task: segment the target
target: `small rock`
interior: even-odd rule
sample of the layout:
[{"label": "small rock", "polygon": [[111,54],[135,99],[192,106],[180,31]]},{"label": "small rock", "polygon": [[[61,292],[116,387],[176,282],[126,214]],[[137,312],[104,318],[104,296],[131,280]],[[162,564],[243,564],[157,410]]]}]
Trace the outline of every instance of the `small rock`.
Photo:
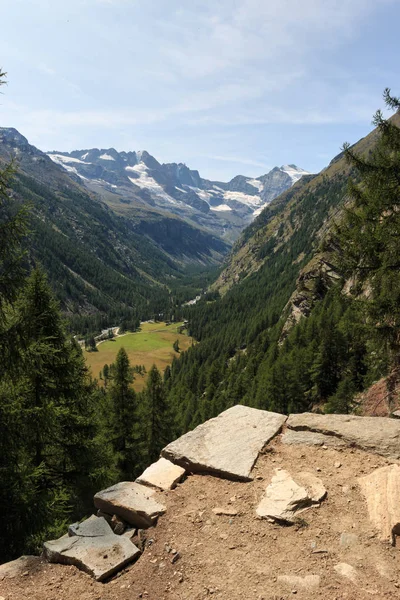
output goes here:
[{"label": "small rock", "polygon": [[346,563],[340,563],[336,565],[335,564],[334,568],[337,573],[343,577],[347,578],[348,579],[354,583],[356,583],[359,578],[358,574],[355,568],[350,565]]},{"label": "small rock", "polygon": [[335,468],[340,468],[342,465],[343,464],[339,461],[336,461],[334,464]]},{"label": "small rock", "polygon": [[275,473],[262,498],[256,510],[258,516],[264,518],[278,522],[294,523],[299,513],[313,506],[319,505],[321,501],[325,498],[327,492],[320,479],[307,472],[299,472],[293,477],[286,471],[282,469],[275,469]]},{"label": "small rock", "polygon": [[227,508],[215,507],[217,508],[213,508],[212,511],[214,514],[219,516],[223,515],[233,517],[231,516],[236,516],[239,514],[238,513],[235,509]]},{"label": "small rock", "polygon": [[115,514],[114,514],[111,520],[111,526],[113,530],[116,535],[122,535],[124,532],[126,527],[126,523],[119,517]]},{"label": "small rock", "polygon": [[171,563],[174,564],[179,560],[181,556],[179,552],[176,552],[176,555],[175,553],[171,560]]}]

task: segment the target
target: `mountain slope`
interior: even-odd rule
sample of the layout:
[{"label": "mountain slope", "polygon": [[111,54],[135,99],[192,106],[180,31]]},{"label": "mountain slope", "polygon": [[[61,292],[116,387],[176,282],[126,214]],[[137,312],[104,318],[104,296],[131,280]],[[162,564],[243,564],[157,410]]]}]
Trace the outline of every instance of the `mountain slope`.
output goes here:
[{"label": "mountain slope", "polygon": [[114,211],[130,215],[129,207],[150,207],[175,214],[190,222],[203,226],[220,236],[231,240],[236,238],[241,230],[274,198],[289,187],[307,172],[292,165],[276,167],[269,173],[256,179],[239,175],[227,183],[207,180],[200,177],[198,171],[190,169],[182,163],[161,164],[146,151],[136,152],[117,152],[114,148],[74,151],[70,153],[56,152],[47,153],[51,159],[73,175],[79,176],[81,181],[90,189],[102,194],[104,200]]},{"label": "mountain slope", "polygon": [[90,193],[45,154],[33,146],[15,130],[3,128],[0,132],[0,159],[2,163],[15,159],[16,174],[11,184],[11,193],[16,203],[28,202],[31,207],[31,260],[40,260],[45,267],[64,310],[76,322],[86,323],[91,319],[97,326],[106,325],[122,316],[132,319],[148,317],[156,312],[162,312],[169,303],[168,282],[179,280],[183,275],[182,263],[186,262],[212,264],[219,261],[228,248],[225,243],[206,232],[172,216],[164,220],[161,215],[156,228],[157,242],[146,232],[142,221],[138,224],[118,216],[103,203],[98,196]]},{"label": "mountain slope", "polygon": [[[360,391],[385,373],[385,353],[381,352],[381,360],[374,358],[379,350],[371,341],[370,334],[357,305],[333,286],[339,277],[332,265],[331,254],[336,249],[322,246],[333,221],[339,219],[345,202],[349,175],[355,175],[340,153],[320,175],[304,177],[290,189],[273,201],[243,233],[231,253],[227,266],[206,296],[186,311],[190,323],[189,332],[201,342],[172,367],[171,400],[178,407],[183,431],[237,402],[280,412],[308,410],[313,405],[330,401],[346,410],[355,392]],[[378,137],[374,131],[355,145],[355,152],[368,154]],[[185,410],[179,409],[178,398],[188,398]],[[396,115],[392,121],[400,125],[400,116]]]}]

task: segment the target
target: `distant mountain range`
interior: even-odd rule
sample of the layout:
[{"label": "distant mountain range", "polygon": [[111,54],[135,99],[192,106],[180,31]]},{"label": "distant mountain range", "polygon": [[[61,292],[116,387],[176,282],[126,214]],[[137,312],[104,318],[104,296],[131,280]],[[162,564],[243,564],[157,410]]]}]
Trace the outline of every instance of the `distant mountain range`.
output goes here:
[{"label": "distant mountain range", "polygon": [[162,164],[146,151],[118,152],[112,148],[107,149],[89,149],[70,152],[49,152],[48,156],[57,164],[63,167],[70,175],[79,177],[86,187],[100,194],[105,202],[115,210],[120,202],[125,205],[121,212],[129,214],[129,206],[133,208],[141,206],[169,212],[209,229],[215,234],[232,241],[237,238],[241,230],[247,225],[276,197],[289,188],[303,176],[310,173],[292,164],[276,167],[268,173],[257,178],[252,178],[239,175],[228,182],[212,181],[202,178],[197,170],[192,170],[182,163],[174,163]]}]

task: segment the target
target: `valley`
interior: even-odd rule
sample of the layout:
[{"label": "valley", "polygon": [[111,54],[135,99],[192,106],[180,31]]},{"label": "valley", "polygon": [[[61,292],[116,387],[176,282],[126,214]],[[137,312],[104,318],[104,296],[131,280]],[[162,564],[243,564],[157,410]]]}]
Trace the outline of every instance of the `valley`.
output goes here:
[{"label": "valley", "polygon": [[[145,322],[140,324],[139,330],[134,333],[125,333],[114,338],[98,343],[96,352],[84,352],[86,362],[90,369],[93,376],[99,380],[100,385],[104,385],[103,369],[105,364],[109,365],[115,362],[118,351],[121,347],[125,348],[132,367],[139,366],[144,367],[143,371],[135,372],[133,387],[137,392],[144,389],[147,379],[148,372],[154,364],[163,373],[166,367],[171,364],[173,359],[179,357],[179,353],[187,350],[193,343],[193,339],[181,332],[182,322],[169,324],[162,322]],[[173,345],[178,340],[179,352],[175,351]]]}]

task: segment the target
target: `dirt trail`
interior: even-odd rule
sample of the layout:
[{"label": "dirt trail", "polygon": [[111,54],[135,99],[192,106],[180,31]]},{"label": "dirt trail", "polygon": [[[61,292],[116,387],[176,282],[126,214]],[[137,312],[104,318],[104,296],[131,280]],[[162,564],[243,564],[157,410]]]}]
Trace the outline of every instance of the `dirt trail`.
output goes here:
[{"label": "dirt trail", "polygon": [[[76,568],[40,562],[26,574],[0,582],[0,595],[7,600],[131,600],[138,598],[153,600],[200,600],[209,596],[225,600],[288,600],[295,597],[304,600],[364,600],[368,598],[400,598],[400,550],[378,540],[370,524],[365,503],[357,484],[357,477],[394,461],[350,448],[342,450],[284,446],[278,437],[259,458],[254,470],[255,480],[249,483],[232,482],[208,476],[191,476],[175,490],[164,495],[169,509],[156,528],[148,530],[148,545],[139,561],[106,584],[97,583]],[[302,513],[298,525],[284,527],[256,518],[255,509],[274,471],[279,466],[294,474],[301,470],[309,470],[321,478],[328,491],[327,499],[320,506]],[[279,576],[320,576],[320,587],[312,587],[316,580],[309,579],[304,590],[296,579],[288,583],[280,581]],[[340,563],[350,564],[356,571],[354,582],[340,575],[334,567]],[[237,516],[216,516],[213,511],[216,506],[237,510]],[[179,555],[176,560],[172,551],[177,551]],[[340,539],[343,533],[353,535]]]}]

